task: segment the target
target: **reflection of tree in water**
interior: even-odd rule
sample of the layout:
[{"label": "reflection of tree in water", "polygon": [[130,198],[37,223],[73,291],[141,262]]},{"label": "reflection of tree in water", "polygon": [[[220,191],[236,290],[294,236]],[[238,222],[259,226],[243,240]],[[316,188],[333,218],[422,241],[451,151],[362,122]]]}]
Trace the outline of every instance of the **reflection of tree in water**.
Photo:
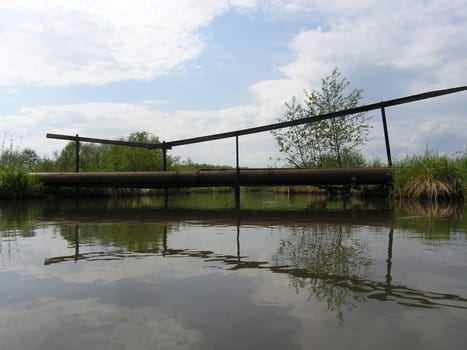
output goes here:
[{"label": "reflection of tree in water", "polygon": [[[80,225],[79,230],[79,244],[84,245],[92,245],[111,246],[124,249],[128,251],[137,252],[157,252],[161,250],[162,244],[167,228],[162,224],[89,224],[87,225]],[[76,245],[76,228],[73,226],[61,226],[60,231],[62,235],[72,246]]]},{"label": "reflection of tree in water", "polygon": [[21,231],[15,230],[4,230],[0,229],[0,256],[1,266],[5,266],[10,264],[13,256],[15,255],[20,258],[21,256],[18,244],[18,238],[21,234]]},{"label": "reflection of tree in water", "polygon": [[33,237],[35,234],[33,226],[30,222],[37,216],[38,208],[36,205],[28,205],[22,201],[16,202],[12,205],[11,201],[0,201],[0,266],[5,266],[10,264],[14,258],[21,258],[19,243],[19,238],[24,237]]},{"label": "reflection of tree in water", "polygon": [[[116,225],[108,224],[87,224],[89,225],[61,226],[59,230],[61,234],[69,243],[69,247],[74,249],[74,254],[54,257],[45,259],[45,265],[53,264],[68,261],[74,261],[85,260],[89,261],[100,260],[111,260],[142,256],[161,253],[166,250],[167,225],[143,224],[120,224]],[[112,247],[110,250],[106,247]]]},{"label": "reflection of tree in water", "polygon": [[355,306],[352,301],[365,302],[365,296],[342,282],[342,276],[347,280],[360,279],[366,277],[372,264],[369,252],[368,246],[365,242],[355,238],[350,227],[346,226],[318,225],[320,226],[293,228],[287,238],[281,242],[280,246],[273,258],[273,262],[278,266],[288,266],[291,285],[298,291],[307,287],[311,296],[321,300],[326,300],[329,310],[337,313],[338,319],[343,319],[344,308],[351,311]]},{"label": "reflection of tree in water", "polygon": [[39,214],[41,208],[36,204],[30,204],[22,201],[16,202],[12,205],[11,201],[0,201],[0,233],[7,235],[12,232],[21,237],[33,237],[35,233],[32,223]]}]

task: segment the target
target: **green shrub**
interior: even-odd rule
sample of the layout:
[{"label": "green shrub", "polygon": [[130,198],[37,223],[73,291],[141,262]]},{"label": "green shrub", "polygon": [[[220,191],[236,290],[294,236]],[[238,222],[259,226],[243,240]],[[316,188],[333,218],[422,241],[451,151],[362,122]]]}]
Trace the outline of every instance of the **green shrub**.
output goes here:
[{"label": "green shrub", "polygon": [[11,166],[0,171],[0,198],[6,199],[15,198],[13,199],[26,198],[37,198],[43,195],[43,186],[38,181],[31,177],[25,169],[20,167]]}]

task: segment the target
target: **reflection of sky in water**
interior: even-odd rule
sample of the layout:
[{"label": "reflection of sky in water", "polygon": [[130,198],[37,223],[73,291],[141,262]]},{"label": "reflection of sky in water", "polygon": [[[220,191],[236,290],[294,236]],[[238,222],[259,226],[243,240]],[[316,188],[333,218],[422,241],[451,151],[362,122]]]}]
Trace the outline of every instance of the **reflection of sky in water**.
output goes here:
[{"label": "reflection of sky in water", "polygon": [[51,299],[46,298],[20,305],[13,309],[3,309],[1,320],[1,343],[3,348],[16,349],[83,349],[96,347],[100,349],[146,349],[157,348],[166,349],[170,348],[191,349],[201,348],[202,338],[201,334],[195,330],[187,329],[174,319],[169,318],[155,308],[147,307],[134,308],[122,305],[106,304],[101,303],[92,298],[75,300]]},{"label": "reflection of sky in water", "polygon": [[[79,253],[86,257],[75,262],[71,258],[77,251],[73,240],[74,224],[39,226],[31,237],[16,236],[14,241],[2,241],[0,276],[0,348],[57,349],[68,348],[130,349],[175,348],[179,349],[302,348],[323,348],[388,349],[397,346],[428,349],[459,346],[467,340],[463,327],[466,321],[467,300],[449,296],[466,297],[466,233],[455,234],[455,245],[447,239],[426,243],[411,231],[394,229],[390,277],[388,281],[388,227],[315,225],[304,227],[250,225],[242,227],[183,223],[168,226],[165,242],[157,232],[147,251],[130,251],[123,241],[112,241],[109,231],[122,225],[80,224],[82,238]],[[135,235],[161,230],[161,225],[124,224],[127,231]],[[322,261],[320,254],[327,259],[334,257],[339,267],[332,265],[316,271],[316,264]],[[45,259],[67,256],[67,260],[44,265]],[[335,227],[342,229],[339,244],[335,245]],[[340,293],[336,299],[329,298],[330,293]]]}]

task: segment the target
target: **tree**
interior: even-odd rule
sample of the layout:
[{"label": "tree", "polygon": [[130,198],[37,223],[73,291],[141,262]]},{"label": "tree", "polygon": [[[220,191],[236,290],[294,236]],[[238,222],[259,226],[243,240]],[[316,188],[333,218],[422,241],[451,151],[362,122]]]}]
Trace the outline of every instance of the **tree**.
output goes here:
[{"label": "tree", "polygon": [[38,162],[39,161],[39,157],[35,151],[29,148],[25,148],[19,155],[19,161],[21,165],[22,166],[29,171],[32,171],[35,166]]},{"label": "tree", "polygon": [[[80,170],[84,172],[89,171],[150,171],[163,170],[163,156],[161,149],[148,149],[137,147],[133,147],[103,144],[96,144],[82,143],[80,146]],[[58,171],[75,171],[76,161],[76,145],[74,141],[70,141],[56,157],[56,167]],[[151,143],[155,144],[160,142],[158,138],[152,134],[144,131],[132,132],[125,140],[130,142]],[[178,158],[167,155],[167,164],[169,169]]]},{"label": "tree", "polygon": [[[158,149],[154,150],[136,147],[131,147],[111,145],[106,145],[103,157],[104,171],[148,171],[163,170],[163,160],[162,151]],[[160,143],[159,139],[152,134],[144,131],[132,132],[125,141],[143,143]],[[167,157],[168,166],[170,167],[173,158]]]},{"label": "tree", "polygon": [[[361,166],[364,160],[359,148],[368,141],[368,137],[370,125],[366,122],[370,119],[363,113],[359,113],[295,126],[272,132],[278,144],[280,152],[285,154],[285,159],[289,165],[297,168]],[[284,117],[279,119],[280,122],[296,120],[325,114],[356,107],[362,97],[362,90],[354,89],[346,94],[347,89],[350,83],[345,77],[341,79],[341,74],[336,67],[332,73],[321,81],[321,90],[304,91],[305,95],[304,104],[300,104],[294,96],[290,103],[286,103],[286,111]]]},{"label": "tree", "polygon": [[25,149],[21,151],[18,149],[13,149],[13,146],[8,149],[3,149],[0,153],[0,164],[2,169],[9,167],[18,167],[23,168],[28,171],[32,171],[38,162],[39,161],[39,157],[35,151],[29,148],[25,148]]},{"label": "tree", "polygon": [[[57,171],[61,171],[65,172],[70,171],[75,171],[76,163],[76,146],[74,141],[69,141],[59,154],[55,154],[56,158],[55,162]],[[79,152],[82,154],[82,151]]]}]

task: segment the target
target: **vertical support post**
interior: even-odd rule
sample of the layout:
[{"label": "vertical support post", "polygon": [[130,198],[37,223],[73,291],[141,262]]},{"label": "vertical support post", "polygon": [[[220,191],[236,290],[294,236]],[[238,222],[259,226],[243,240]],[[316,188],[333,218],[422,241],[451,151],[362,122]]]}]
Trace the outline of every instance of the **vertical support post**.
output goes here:
[{"label": "vertical support post", "polygon": [[[166,171],[168,170],[167,159],[167,149],[165,145],[165,141],[163,141],[163,146],[162,150],[163,154],[163,170]],[[168,207],[168,189],[166,186],[164,189],[164,206],[166,210]]]},{"label": "vertical support post", "polygon": [[163,141],[163,150],[162,148],[163,154],[163,170],[165,171],[169,170],[167,168],[167,150],[165,145],[165,141]]},{"label": "vertical support post", "polygon": [[239,148],[238,135],[236,135],[236,169],[235,188],[235,207],[238,211],[240,208],[240,177],[239,158]]},{"label": "vertical support post", "polygon": [[381,105],[382,120],[383,124],[383,128],[384,132],[386,149],[388,164],[389,167],[392,167],[392,160],[390,147],[388,131],[386,116],[385,109],[383,105]]},{"label": "vertical support post", "polygon": [[240,223],[238,219],[237,224],[237,234],[236,238],[237,246],[237,263],[240,264],[241,262],[241,258],[240,241]]},{"label": "vertical support post", "polygon": [[80,238],[80,230],[79,225],[75,225],[75,261],[76,263],[79,259],[80,254],[79,250]]},{"label": "vertical support post", "polygon": [[163,228],[163,242],[162,240],[163,247],[162,256],[165,256],[167,252],[168,248],[167,241],[167,225],[165,224]]},{"label": "vertical support post", "polygon": [[[79,135],[77,134],[76,133],[75,150],[76,155],[75,172],[77,172],[77,174],[80,170],[80,146]],[[77,186],[75,186],[75,198],[78,199],[79,195],[79,187]]]},{"label": "vertical support post", "polygon": [[80,145],[79,136],[77,133],[76,136],[75,147],[76,157],[75,172],[79,172],[80,166]]}]

